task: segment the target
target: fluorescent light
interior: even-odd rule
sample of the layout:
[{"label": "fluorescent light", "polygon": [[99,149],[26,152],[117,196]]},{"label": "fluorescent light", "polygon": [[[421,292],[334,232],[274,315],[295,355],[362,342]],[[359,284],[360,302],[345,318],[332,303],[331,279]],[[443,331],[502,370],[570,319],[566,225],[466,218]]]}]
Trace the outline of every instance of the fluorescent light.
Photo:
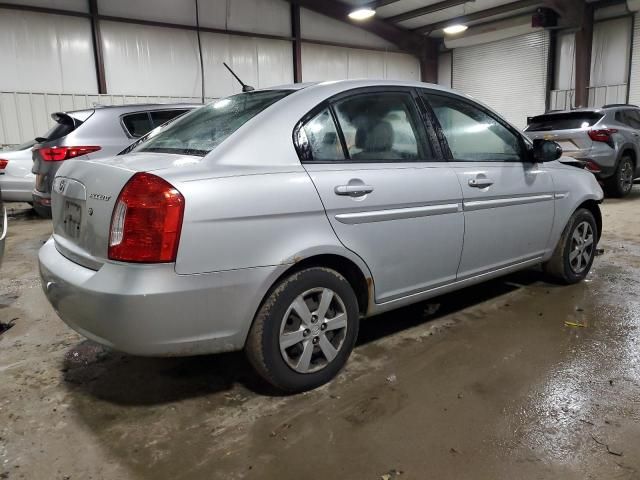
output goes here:
[{"label": "fluorescent light", "polygon": [[444,32],[447,34],[454,34],[461,33],[467,30],[468,26],[460,24],[456,24],[444,28]]},{"label": "fluorescent light", "polygon": [[376,12],[372,9],[368,8],[362,8],[351,11],[348,15],[351,19],[360,21],[368,19],[374,16]]}]

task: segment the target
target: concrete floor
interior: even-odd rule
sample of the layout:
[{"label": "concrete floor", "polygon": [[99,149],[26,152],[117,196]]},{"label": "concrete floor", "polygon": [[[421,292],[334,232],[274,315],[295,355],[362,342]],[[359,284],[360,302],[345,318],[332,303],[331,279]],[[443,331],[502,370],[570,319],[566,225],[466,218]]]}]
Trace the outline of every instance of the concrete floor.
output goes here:
[{"label": "concrete floor", "polygon": [[[49,234],[51,224],[20,210],[12,216],[5,263],[0,271],[0,322],[16,321],[14,327],[0,335],[0,479],[300,479],[459,478],[488,479],[588,479],[640,478],[640,187],[628,200],[607,200],[603,207],[605,230],[601,245],[605,249],[586,282],[567,288],[547,283],[539,271],[527,271],[437,299],[438,309],[421,305],[362,322],[360,343],[339,380],[314,392],[292,397],[272,396],[254,377],[240,354],[180,359],[142,359],[106,350],[83,339],[59,321],[40,291],[35,252]],[[566,326],[565,321],[583,324],[585,328]]]}]

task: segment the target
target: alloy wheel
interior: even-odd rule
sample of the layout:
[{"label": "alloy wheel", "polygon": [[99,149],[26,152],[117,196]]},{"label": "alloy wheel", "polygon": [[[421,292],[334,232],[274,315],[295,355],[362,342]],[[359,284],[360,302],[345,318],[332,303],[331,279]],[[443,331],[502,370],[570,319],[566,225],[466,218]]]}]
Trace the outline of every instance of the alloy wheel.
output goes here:
[{"label": "alloy wheel", "polygon": [[574,273],[579,274],[583,272],[589,265],[595,250],[593,229],[589,222],[583,221],[577,225],[573,232],[569,257],[570,266]]},{"label": "alloy wheel", "polygon": [[630,191],[633,185],[633,169],[632,164],[628,161],[624,161],[621,166],[620,177],[620,187],[623,192],[627,192]]},{"label": "alloy wheel", "polygon": [[327,288],[316,288],[307,291],[296,297],[287,310],[282,320],[279,338],[279,344],[282,357],[291,368],[297,372],[306,374],[321,370],[331,363],[343,346],[348,327],[346,307],[344,303],[337,293]]}]

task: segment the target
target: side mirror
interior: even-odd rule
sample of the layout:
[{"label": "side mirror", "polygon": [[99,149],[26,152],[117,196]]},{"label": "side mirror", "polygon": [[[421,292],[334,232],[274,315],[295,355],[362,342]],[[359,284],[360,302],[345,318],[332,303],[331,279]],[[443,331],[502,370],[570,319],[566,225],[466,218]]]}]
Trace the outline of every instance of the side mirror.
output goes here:
[{"label": "side mirror", "polygon": [[539,163],[555,161],[561,157],[563,152],[562,148],[557,142],[540,139],[535,139],[533,142],[533,149],[532,153],[533,161]]}]

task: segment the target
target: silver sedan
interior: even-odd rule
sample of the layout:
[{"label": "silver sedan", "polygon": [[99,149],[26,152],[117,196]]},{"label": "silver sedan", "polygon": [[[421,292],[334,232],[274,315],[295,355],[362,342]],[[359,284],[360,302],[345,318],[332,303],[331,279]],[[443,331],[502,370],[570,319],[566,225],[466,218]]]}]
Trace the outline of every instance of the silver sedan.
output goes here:
[{"label": "silver sedan", "polygon": [[562,151],[556,143],[540,140],[533,142],[486,106],[448,89],[422,83],[379,81],[341,81],[280,87],[244,93],[219,100],[182,117],[126,154],[106,161],[66,161],[55,178],[52,195],[54,234],[39,253],[43,290],[63,320],[82,335],[116,349],[139,355],[193,355],[244,349],[256,372],[277,388],[291,392],[314,388],[332,379],[345,364],[355,344],[360,319],[542,263],[549,275],[565,284],[582,281],[591,268],[602,227],[599,205],[604,193],[591,173],[558,163]]}]

